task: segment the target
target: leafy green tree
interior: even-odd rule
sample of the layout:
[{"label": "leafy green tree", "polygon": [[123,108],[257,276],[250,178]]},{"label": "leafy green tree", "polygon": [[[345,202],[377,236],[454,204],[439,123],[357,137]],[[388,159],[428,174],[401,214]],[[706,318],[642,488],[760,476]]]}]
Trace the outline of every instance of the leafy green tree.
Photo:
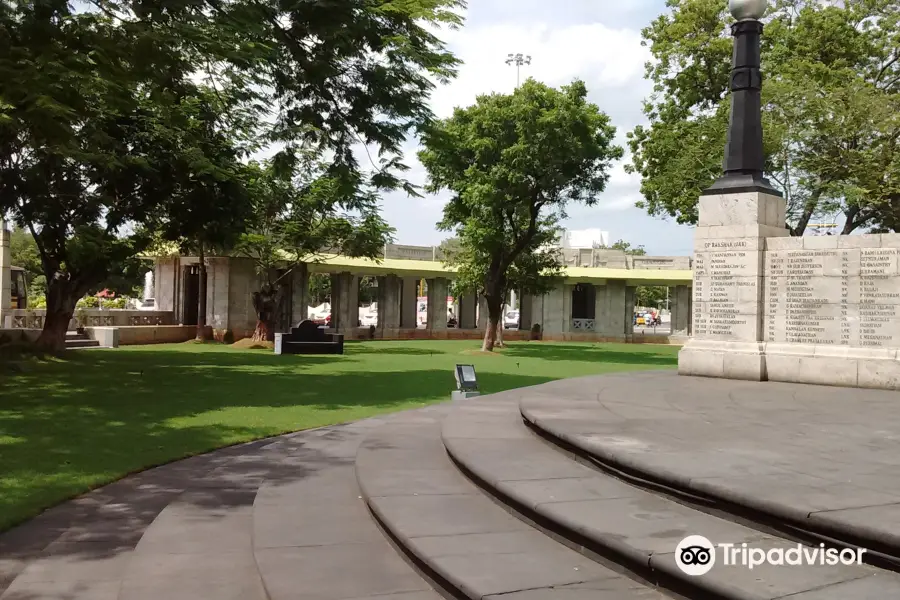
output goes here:
[{"label": "leafy green tree", "polygon": [[618,250],[622,251],[629,255],[636,256],[644,256],[647,254],[643,245],[633,246],[631,243],[624,240],[619,240],[608,246],[599,245],[599,248]]},{"label": "leafy green tree", "polygon": [[[243,109],[231,91],[201,86],[194,97],[186,99],[177,138],[172,138],[173,147],[168,150],[171,160],[167,167],[171,176],[167,199],[160,207],[158,222],[152,224],[161,239],[177,242],[182,252],[196,254],[199,259],[199,274],[196,339],[205,340],[211,336],[207,326],[207,255],[212,252],[225,253],[235,245],[251,212],[252,207],[245,179],[250,173],[241,159],[258,147],[252,136],[257,129],[252,112]],[[196,147],[196,152],[180,153],[178,147]]]},{"label": "leafy green tree", "polygon": [[329,274],[321,273],[313,273],[309,275],[308,284],[310,304],[316,306],[329,301],[331,296],[331,279]]},{"label": "leafy green tree", "polygon": [[[810,0],[776,0],[767,17],[762,50],[764,124],[767,175],[784,193],[788,203],[788,225],[794,235],[802,235],[810,221],[818,217],[843,211],[846,220],[843,235],[873,223],[897,196],[900,166],[896,141],[900,126],[900,7],[895,0],[850,0],[837,5]],[[698,195],[721,174],[728,115],[732,40],[728,27],[732,20],[725,0],[667,0],[672,13],[664,14],[643,30],[644,43],[649,46],[655,60],[647,65],[647,75],[654,83],[654,93],[644,104],[650,127],[638,127],[628,135],[633,159],[627,170],[642,175],[642,206],[652,215],[670,215],[682,223],[696,223]]]},{"label": "leafy green tree", "polygon": [[428,190],[435,192],[447,188],[452,194],[438,228],[455,233],[460,245],[446,260],[457,267],[461,287],[479,292],[485,298],[490,318],[482,349],[488,351],[493,348],[506,294],[513,286],[527,293],[540,293],[562,269],[554,245],[559,237],[559,222],[569,201],[593,205],[607,184],[611,162],[623,154],[613,143],[615,131],[607,116],[587,100],[585,83],[578,81],[557,90],[530,79],[509,95],[496,94],[478,97],[475,105],[454,111],[453,116],[436,124],[425,136],[419,158],[429,174]]},{"label": "leafy green tree", "polygon": [[235,249],[236,254],[252,259],[261,282],[260,289],[252,294],[252,302],[258,318],[253,337],[255,341],[271,340],[274,336],[275,320],[284,302],[287,278],[301,262],[314,261],[329,253],[376,258],[380,256],[385,244],[390,241],[393,230],[378,214],[378,193],[359,182],[347,182],[342,178],[330,178],[328,165],[299,166],[283,156],[262,165],[252,165],[255,174],[248,184],[253,204],[252,216],[247,225],[247,231],[240,236]]},{"label": "leafy green tree", "polygon": [[[415,189],[401,179],[400,144],[432,118],[426,102],[434,84],[453,76],[458,62],[429,28],[436,25],[459,25],[458,0],[345,0],[340,3],[214,0],[186,3],[91,0],[87,11],[64,2],[4,3],[0,6],[0,209],[35,236],[48,285],[47,318],[38,344],[53,350],[60,348],[76,301],[109,275],[122,272],[154,237],[149,227],[179,193],[178,186],[218,156],[193,136],[187,134],[194,99],[204,96],[200,79],[215,88],[224,81],[240,92],[240,109],[252,112],[260,126],[259,142],[280,144],[282,155],[295,158],[310,151],[330,158],[327,179],[342,187]],[[365,181],[352,149],[360,143],[376,147],[380,161]],[[172,141],[192,139],[186,147]]]}]

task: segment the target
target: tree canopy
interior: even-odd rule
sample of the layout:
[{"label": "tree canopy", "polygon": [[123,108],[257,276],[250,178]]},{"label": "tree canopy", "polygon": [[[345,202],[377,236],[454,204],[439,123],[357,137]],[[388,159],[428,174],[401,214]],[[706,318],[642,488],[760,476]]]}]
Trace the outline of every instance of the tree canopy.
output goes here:
[{"label": "tree canopy", "polygon": [[[431,25],[458,25],[460,0],[357,0],[287,3],[275,1],[207,0],[182,4],[147,0],[89,0],[86,10],[63,0],[0,3],[0,212],[34,234],[48,286],[47,319],[39,343],[54,350],[60,347],[77,299],[99,282],[122,270],[159,234],[174,240],[209,243],[226,232],[212,223],[228,224],[248,185],[236,163],[252,149],[275,143],[282,164],[302,169],[310,152],[318,158],[315,176],[347,197],[397,187],[415,190],[401,178],[400,144],[432,119],[427,100],[434,85],[454,75],[457,61],[432,32]],[[365,175],[353,152],[361,143],[376,150]],[[311,179],[308,173],[294,172],[288,179]],[[225,217],[208,212],[220,206]]]},{"label": "tree canopy", "polygon": [[[313,260],[328,252],[373,258],[380,256],[385,244],[391,240],[393,229],[380,217],[377,191],[358,182],[351,182],[330,176],[327,164],[309,164],[301,167],[288,161],[290,157],[282,156],[274,160],[250,167],[254,174],[248,184],[253,205],[252,214],[235,246],[235,254],[252,259],[263,283],[252,297],[258,320],[254,338],[259,341],[269,339],[274,332],[273,325],[282,303],[287,276],[302,262]],[[316,157],[312,153],[308,158],[314,162]]]},{"label": "tree canopy", "polygon": [[[900,201],[900,6],[895,0],[848,0],[837,5],[809,0],[776,0],[767,15],[762,41],[763,111],[767,175],[784,193],[788,203],[788,225],[794,235],[802,235],[809,223],[817,217],[843,212],[846,222],[842,233],[889,221],[883,214]],[[655,88],[644,109],[651,125],[638,127],[628,135],[633,160],[627,169],[642,175],[642,206],[652,215],[673,216],[681,223],[696,223],[698,197],[721,173],[728,118],[732,40],[728,26],[732,21],[725,0],[667,0],[672,12],[662,15],[643,31],[644,44],[649,46],[654,59],[646,68]]]},{"label": "tree canopy", "polygon": [[622,156],[622,149],[613,144],[615,130],[606,114],[587,100],[587,89],[581,80],[557,90],[530,79],[512,93],[480,96],[472,107],[457,108],[452,116],[427,131],[419,157],[428,172],[428,191],[449,190],[452,194],[438,228],[455,233],[457,244],[446,260],[458,268],[459,288],[476,291],[486,298],[490,324],[485,335],[484,350],[491,350],[501,318],[502,305],[507,292],[514,288],[530,293],[541,293],[562,269],[555,245],[559,237],[559,223],[569,202],[581,202],[592,206],[606,186],[612,161]]}]

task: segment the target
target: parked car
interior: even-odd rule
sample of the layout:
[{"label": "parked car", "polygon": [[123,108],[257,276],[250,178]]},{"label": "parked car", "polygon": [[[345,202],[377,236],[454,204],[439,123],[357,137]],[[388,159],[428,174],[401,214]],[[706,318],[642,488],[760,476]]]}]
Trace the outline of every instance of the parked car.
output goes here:
[{"label": "parked car", "polygon": [[519,318],[520,314],[519,310],[511,310],[506,313],[504,317],[503,324],[504,329],[518,329],[519,325]]},{"label": "parked car", "polygon": [[377,326],[377,313],[363,313],[360,317],[361,325],[364,327]]}]

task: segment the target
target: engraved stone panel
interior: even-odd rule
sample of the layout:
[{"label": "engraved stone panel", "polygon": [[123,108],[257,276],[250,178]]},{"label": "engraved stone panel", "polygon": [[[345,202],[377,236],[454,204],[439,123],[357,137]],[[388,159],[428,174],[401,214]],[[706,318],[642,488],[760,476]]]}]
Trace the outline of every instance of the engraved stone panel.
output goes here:
[{"label": "engraved stone panel", "polygon": [[871,248],[868,239],[856,244],[806,243],[811,249],[768,250],[764,259],[763,299],[765,310],[764,334],[766,341],[778,343],[797,343],[867,347],[900,347],[900,259],[900,248]]}]

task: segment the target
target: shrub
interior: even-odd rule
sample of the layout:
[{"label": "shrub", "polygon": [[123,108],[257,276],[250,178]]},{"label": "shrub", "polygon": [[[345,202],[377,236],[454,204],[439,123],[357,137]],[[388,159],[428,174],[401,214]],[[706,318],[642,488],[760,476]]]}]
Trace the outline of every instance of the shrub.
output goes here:
[{"label": "shrub", "polygon": [[77,302],[76,308],[95,308],[99,307],[99,299],[94,296],[86,296]]}]

